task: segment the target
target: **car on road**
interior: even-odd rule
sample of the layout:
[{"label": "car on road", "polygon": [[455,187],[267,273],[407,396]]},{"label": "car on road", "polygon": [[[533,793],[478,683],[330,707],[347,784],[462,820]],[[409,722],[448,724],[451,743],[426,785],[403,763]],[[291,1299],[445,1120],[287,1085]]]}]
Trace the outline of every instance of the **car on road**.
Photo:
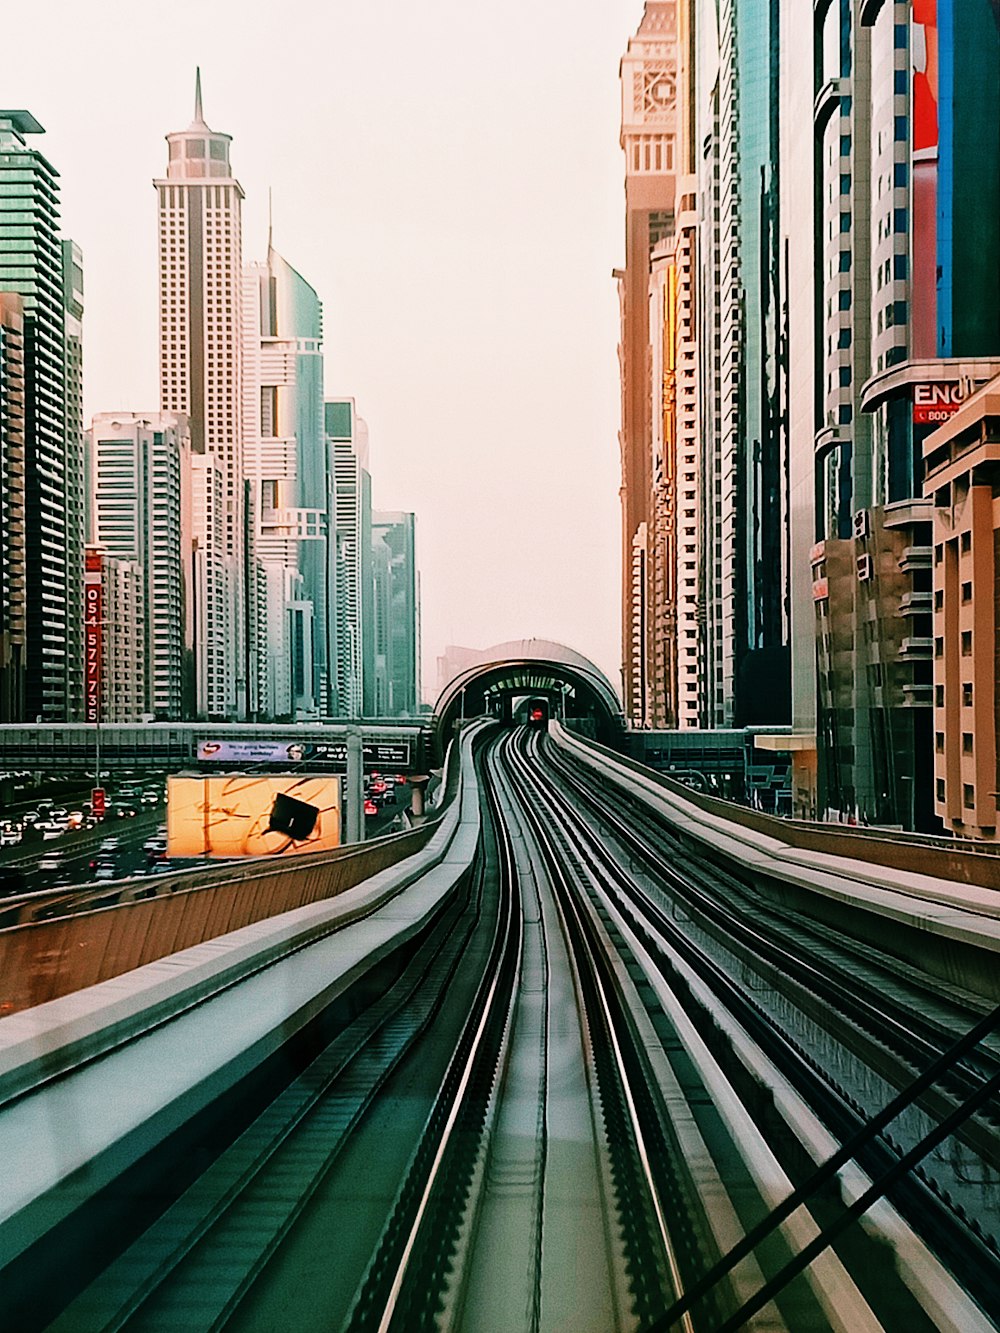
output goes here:
[{"label": "car on road", "polygon": [[370,818],[376,816],[379,812],[379,805],[373,800],[369,798],[365,799],[363,808],[365,817]]}]

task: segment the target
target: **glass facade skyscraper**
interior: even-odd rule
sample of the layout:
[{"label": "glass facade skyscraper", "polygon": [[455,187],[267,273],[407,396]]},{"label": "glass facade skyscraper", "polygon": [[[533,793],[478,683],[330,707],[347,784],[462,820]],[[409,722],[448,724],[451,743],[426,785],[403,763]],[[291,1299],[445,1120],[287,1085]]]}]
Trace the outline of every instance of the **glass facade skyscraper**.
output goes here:
[{"label": "glass facade skyscraper", "polygon": [[0,111],[0,292],[18,293],[23,302],[25,562],[25,666],[24,709],[27,719],[64,720],[70,707],[70,666],[68,657],[72,599],[82,600],[82,570],[70,570],[67,557],[80,549],[79,534],[71,529],[83,515],[71,510],[67,495],[79,462],[67,459],[67,448],[80,448],[79,432],[66,430],[66,308],[64,302],[63,255],[59,236],[59,174],[39,151],[28,146],[26,137],[43,133],[41,125],[26,111]]}]

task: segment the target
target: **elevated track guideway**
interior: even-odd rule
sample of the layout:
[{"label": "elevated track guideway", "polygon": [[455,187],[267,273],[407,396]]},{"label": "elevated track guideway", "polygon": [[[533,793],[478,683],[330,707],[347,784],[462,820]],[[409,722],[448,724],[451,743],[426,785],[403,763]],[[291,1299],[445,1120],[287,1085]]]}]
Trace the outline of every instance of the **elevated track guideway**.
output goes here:
[{"label": "elevated track guideway", "polygon": [[[993,1003],[794,910],[761,880],[695,852],[649,803],[615,785],[609,769],[538,732],[477,725],[464,732],[460,790],[425,850],[322,908],[317,904],[255,927],[254,948],[228,935],[197,961],[198,991],[153,1005],[100,1041],[79,1010],[60,1022],[77,1035],[77,1055],[50,1054],[23,1066],[0,1045],[0,1136],[17,1199],[0,1213],[0,1328],[81,1333],[100,1330],[462,1330],[466,1333],[771,1330],[912,1333],[1000,1328],[1000,1137],[997,1118],[1000,1054]],[[80,1123],[101,1106],[101,1089],[134,1087],[136,1118],[120,1130]],[[78,1130],[55,1165],[37,1161],[39,1115],[52,1138]]]}]

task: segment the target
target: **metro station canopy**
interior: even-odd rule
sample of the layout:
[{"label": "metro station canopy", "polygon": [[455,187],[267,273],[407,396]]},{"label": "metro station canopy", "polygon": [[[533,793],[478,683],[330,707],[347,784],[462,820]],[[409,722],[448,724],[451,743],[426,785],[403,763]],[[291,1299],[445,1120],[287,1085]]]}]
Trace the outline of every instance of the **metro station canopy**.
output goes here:
[{"label": "metro station canopy", "polygon": [[587,658],[567,646],[538,638],[505,642],[485,649],[443,689],[434,709],[434,729],[439,743],[446,743],[456,720],[490,713],[509,721],[512,702],[520,697],[545,696],[552,702],[552,714],[592,720],[597,738],[610,740],[623,726],[621,700],[607,677]]}]

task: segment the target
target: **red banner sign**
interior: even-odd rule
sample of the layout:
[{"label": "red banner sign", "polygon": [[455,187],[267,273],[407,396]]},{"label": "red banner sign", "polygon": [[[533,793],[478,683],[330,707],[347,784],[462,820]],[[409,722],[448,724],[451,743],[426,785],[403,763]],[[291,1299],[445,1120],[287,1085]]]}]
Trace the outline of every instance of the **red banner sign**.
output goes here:
[{"label": "red banner sign", "polygon": [[100,787],[96,787],[92,789],[91,804],[92,812],[95,817],[102,818],[106,815],[106,792],[104,788]]},{"label": "red banner sign", "polygon": [[913,422],[919,424],[944,422],[949,419],[958,409],[966,395],[965,387],[956,381],[949,383],[919,383],[914,386],[913,409]]},{"label": "red banner sign", "polygon": [[91,550],[86,553],[84,583],[85,721],[96,723],[101,719],[102,656],[103,652],[103,596],[100,552]]}]

